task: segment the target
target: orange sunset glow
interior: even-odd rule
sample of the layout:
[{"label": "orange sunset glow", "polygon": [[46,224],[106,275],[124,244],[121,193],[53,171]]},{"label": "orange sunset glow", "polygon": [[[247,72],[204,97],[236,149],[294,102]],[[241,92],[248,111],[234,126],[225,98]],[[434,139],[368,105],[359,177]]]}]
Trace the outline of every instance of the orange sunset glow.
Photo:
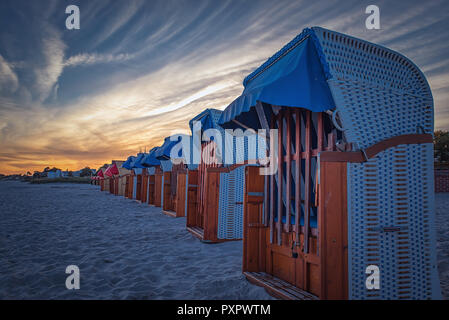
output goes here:
[{"label": "orange sunset glow", "polygon": [[[445,12],[438,10],[438,5],[433,3],[423,8],[417,4],[411,4],[409,10],[403,11],[393,3],[383,13],[381,30],[372,33],[364,27],[364,16],[358,8],[346,1],[337,7],[331,2],[290,1],[270,2],[205,2],[197,6],[173,6],[173,10],[152,8],[143,1],[134,1],[125,6],[118,2],[108,5],[101,2],[83,2],[81,6],[81,26],[79,30],[67,30],[64,25],[64,5],[56,2],[36,3],[24,2],[9,12],[2,11],[0,34],[0,174],[21,174],[54,166],[62,169],[77,170],[87,166],[97,168],[113,159],[124,160],[129,156],[161,144],[166,136],[176,133],[189,133],[188,121],[206,108],[223,109],[242,92],[242,79],[306,27],[318,25],[383,45],[400,52],[415,62],[425,74],[432,88],[435,102],[435,129],[449,128],[449,85],[446,32],[429,31],[428,24],[446,20]],[[430,22],[419,17],[431,14],[434,19]],[[408,21],[414,21],[413,27],[407,27]],[[420,39],[420,46],[416,45],[416,38]]]}]

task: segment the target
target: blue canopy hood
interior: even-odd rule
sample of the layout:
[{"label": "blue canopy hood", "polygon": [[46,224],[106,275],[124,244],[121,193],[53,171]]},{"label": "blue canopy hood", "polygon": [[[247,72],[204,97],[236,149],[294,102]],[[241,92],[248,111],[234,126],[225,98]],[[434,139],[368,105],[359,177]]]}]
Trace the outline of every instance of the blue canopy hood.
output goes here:
[{"label": "blue canopy hood", "polygon": [[132,169],[137,168],[145,168],[145,166],[143,166],[141,162],[145,156],[145,153],[139,153],[132,163],[131,162],[130,166]]},{"label": "blue canopy hood", "polygon": [[141,164],[145,167],[159,166],[160,164],[160,160],[157,159],[155,155],[156,151],[161,147],[153,147],[155,148],[151,149],[149,153],[142,159]]},{"label": "blue canopy hood", "polygon": [[197,115],[189,121],[189,125],[192,133],[193,133],[193,124],[198,121],[201,122],[201,126],[202,131],[204,131],[208,129],[222,129],[218,124],[218,122],[223,112],[223,111],[216,109],[212,109],[210,108],[203,111],[199,114]]},{"label": "blue canopy hood", "polygon": [[[258,117],[253,107],[259,102],[271,105],[303,108],[316,112],[320,112],[336,108],[327,81],[330,77],[328,67],[320,53],[320,45],[312,28],[304,31],[252,73],[246,77],[243,83],[245,87],[243,93],[224,110],[219,121],[220,125],[226,128],[234,128],[239,126],[234,120],[252,128],[260,128]],[[266,113],[270,112],[265,104],[264,109]]]},{"label": "blue canopy hood", "polygon": [[159,160],[166,160],[170,159],[170,154],[172,149],[175,145],[181,141],[181,136],[179,133],[178,135],[174,135],[174,136],[178,136],[178,140],[172,141],[171,139],[173,136],[165,138],[162,146],[158,148],[155,152],[155,157]]},{"label": "blue canopy hood", "polygon": [[122,164],[122,168],[124,168],[130,170],[133,168],[131,166],[132,162],[134,162],[135,158],[134,156],[133,156],[129,156],[126,161]]}]

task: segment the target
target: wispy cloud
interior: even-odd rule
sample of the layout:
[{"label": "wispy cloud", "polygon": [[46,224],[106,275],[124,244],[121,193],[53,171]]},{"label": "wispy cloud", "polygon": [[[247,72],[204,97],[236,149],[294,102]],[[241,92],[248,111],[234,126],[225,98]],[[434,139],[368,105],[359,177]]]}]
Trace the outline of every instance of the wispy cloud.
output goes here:
[{"label": "wispy cloud", "polygon": [[18,88],[19,83],[18,82],[18,78],[14,71],[13,70],[10,64],[0,55],[0,93],[5,92],[11,93],[15,92]]},{"label": "wispy cloud", "polygon": [[63,70],[64,66],[63,64],[66,46],[61,38],[61,33],[54,28],[48,25],[46,34],[42,40],[42,59],[34,68],[34,72],[36,80],[34,86],[38,95],[38,101],[42,102],[50,96]]},{"label": "wispy cloud", "polygon": [[[81,15],[81,31],[66,31],[61,17],[65,7],[60,1],[50,1],[42,19],[36,19],[32,29],[25,23],[9,22],[16,28],[0,33],[0,171],[22,172],[26,169],[40,169],[48,165],[74,169],[87,165],[99,166],[113,158],[118,159],[162,143],[164,137],[177,132],[188,132],[188,120],[206,108],[224,108],[241,93],[243,78],[291,39],[305,27],[319,25],[385,45],[399,51],[418,63],[428,78],[433,91],[436,109],[436,128],[449,128],[449,82],[448,37],[444,27],[449,16],[449,8],[440,1],[428,1],[424,7],[420,1],[409,1],[406,8],[398,2],[380,1],[382,31],[366,31],[364,24],[364,10],[369,1],[349,0],[338,2],[324,0],[316,1],[207,1],[195,0],[183,2],[167,0],[161,1],[80,1]],[[23,21],[38,14],[45,1],[31,7],[29,12],[23,13],[29,2],[18,0],[22,10],[14,9],[17,1],[9,1],[13,12],[19,12]],[[0,10],[0,21],[7,20],[7,10]],[[13,42],[9,34],[21,31],[22,40],[18,35]]]},{"label": "wispy cloud", "polygon": [[64,62],[64,67],[70,67],[82,65],[84,66],[89,65],[101,63],[123,62],[132,59],[134,56],[126,53],[117,55],[107,54],[84,53],[83,54],[79,54],[71,57]]}]

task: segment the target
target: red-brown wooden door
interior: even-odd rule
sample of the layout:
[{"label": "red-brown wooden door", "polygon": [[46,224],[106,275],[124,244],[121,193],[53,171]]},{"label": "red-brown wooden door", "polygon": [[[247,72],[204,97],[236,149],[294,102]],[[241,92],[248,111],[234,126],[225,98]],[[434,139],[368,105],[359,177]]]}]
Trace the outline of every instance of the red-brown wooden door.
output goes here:
[{"label": "red-brown wooden door", "polygon": [[187,189],[188,187],[187,198],[187,222],[186,220],[187,227],[194,227],[199,225],[198,216],[198,197],[197,195],[199,187],[198,182],[198,170],[188,170],[188,184]]}]

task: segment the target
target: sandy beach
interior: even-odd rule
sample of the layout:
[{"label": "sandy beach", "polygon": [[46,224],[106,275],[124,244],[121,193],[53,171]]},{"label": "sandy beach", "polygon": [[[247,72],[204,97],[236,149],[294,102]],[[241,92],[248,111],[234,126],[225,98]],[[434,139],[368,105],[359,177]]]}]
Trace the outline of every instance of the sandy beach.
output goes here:
[{"label": "sandy beach", "polygon": [[[185,230],[185,218],[174,219],[163,215],[160,208],[156,208],[123,198],[100,192],[98,186],[71,184],[30,185],[25,183],[5,181],[0,184],[0,299],[272,299],[264,290],[247,282],[241,273],[242,242],[232,242],[212,245],[202,243]],[[438,264],[443,295],[449,299],[449,194],[436,194],[438,242]],[[73,264],[79,266],[81,277],[81,290],[67,290],[65,286],[65,267]]]},{"label": "sandy beach", "polygon": [[[89,185],[69,184],[32,185],[18,182],[0,182],[0,299],[272,299],[263,289],[247,282],[241,273],[242,242],[233,242],[211,245],[202,243],[185,230],[185,218],[176,219],[165,216],[160,209],[106,193],[100,192],[98,187]],[[80,268],[80,290],[67,290],[65,286],[65,268],[73,264]]]}]

